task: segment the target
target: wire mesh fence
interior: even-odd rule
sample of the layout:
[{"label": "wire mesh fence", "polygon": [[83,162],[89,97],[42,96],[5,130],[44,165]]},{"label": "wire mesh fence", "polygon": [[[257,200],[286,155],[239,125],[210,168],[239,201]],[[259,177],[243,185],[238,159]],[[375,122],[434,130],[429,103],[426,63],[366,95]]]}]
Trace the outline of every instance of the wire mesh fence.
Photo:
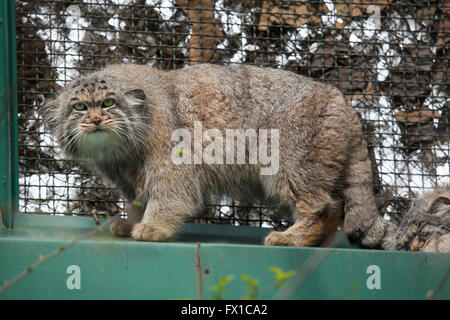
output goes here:
[{"label": "wire mesh fence", "polygon": [[[45,101],[74,78],[112,63],[129,62],[149,65],[162,69],[174,69],[198,63],[245,64],[281,68],[336,85],[361,117],[373,164],[376,199],[380,214],[393,214],[406,211],[413,195],[450,182],[450,141],[448,93],[449,89],[448,57],[450,38],[450,3],[443,1],[347,0],[340,1],[198,0],[98,0],[58,1],[16,1],[17,46],[18,52],[20,191],[20,212],[79,215],[95,214],[106,215],[122,212],[126,203],[109,183],[80,164],[67,160],[43,125],[39,110]],[[218,198],[207,206],[206,210],[194,221],[246,225],[286,227],[290,222],[273,215],[272,209],[256,204],[240,203],[228,198]]]}]

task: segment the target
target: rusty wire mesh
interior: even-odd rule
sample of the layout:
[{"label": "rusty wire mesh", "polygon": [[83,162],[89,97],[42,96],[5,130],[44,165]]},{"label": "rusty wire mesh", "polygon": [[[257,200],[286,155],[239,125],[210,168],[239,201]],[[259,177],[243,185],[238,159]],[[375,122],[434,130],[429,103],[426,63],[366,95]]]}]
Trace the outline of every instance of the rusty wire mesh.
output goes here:
[{"label": "rusty wire mesh", "polygon": [[[449,87],[448,58],[450,38],[450,3],[443,1],[347,0],[312,1],[226,0],[98,0],[58,1],[16,1],[17,44],[18,54],[20,185],[20,211],[27,213],[72,214],[114,214],[122,211],[125,203],[106,181],[75,162],[66,160],[43,125],[38,111],[44,101],[73,78],[111,63],[130,62],[149,65],[163,69],[172,69],[203,62],[226,64],[248,64],[286,69],[336,85],[361,116],[373,163],[376,196],[380,214],[403,212],[415,194],[450,182],[449,158],[450,154],[448,93]],[[221,198],[210,204],[197,221],[219,223],[283,227],[289,222],[271,217],[271,208]]]}]

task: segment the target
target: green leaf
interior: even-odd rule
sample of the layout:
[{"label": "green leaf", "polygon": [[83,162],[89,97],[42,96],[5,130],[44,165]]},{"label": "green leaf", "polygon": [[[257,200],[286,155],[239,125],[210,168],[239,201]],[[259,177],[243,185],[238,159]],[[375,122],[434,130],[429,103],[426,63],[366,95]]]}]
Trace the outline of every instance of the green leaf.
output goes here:
[{"label": "green leaf", "polygon": [[269,270],[274,273],[275,273],[275,277],[276,276],[283,273],[282,269],[277,267],[269,267]]},{"label": "green leaf", "polygon": [[140,207],[142,206],[142,203],[139,201],[134,201],[133,204],[133,206]]},{"label": "green leaf", "polygon": [[212,285],[211,287],[210,285],[210,290],[213,291],[219,291],[220,289],[221,288],[217,285]]},{"label": "green leaf", "polygon": [[213,295],[213,299],[221,300],[228,292],[224,290],[224,286],[234,279],[234,275],[227,275],[229,276],[225,276],[220,279],[218,284],[210,286],[209,290],[212,291],[216,292],[217,293]]},{"label": "green leaf", "polygon": [[280,285],[284,284],[284,282],[295,274],[295,271],[293,270],[287,271],[289,272],[284,272],[281,268],[275,267],[270,267],[269,270],[275,274],[275,279],[276,279],[278,283],[276,284]]},{"label": "green leaf", "polygon": [[234,275],[227,275],[229,276],[222,277],[219,282],[218,285],[218,286],[222,287],[226,285],[228,283],[234,279]]},{"label": "green leaf", "polygon": [[180,149],[178,152],[179,159],[180,158],[182,158],[184,153],[185,153],[185,150],[184,149]]},{"label": "green leaf", "polygon": [[227,284],[234,279],[234,275],[229,275],[224,277],[223,277],[219,280],[218,284],[210,286],[210,290],[213,291],[218,291],[222,290],[223,287]]},{"label": "green leaf", "polygon": [[259,280],[257,279],[252,278],[244,274],[244,275],[241,276],[241,279],[245,282],[249,284],[251,285],[249,286],[255,287],[259,285]]}]

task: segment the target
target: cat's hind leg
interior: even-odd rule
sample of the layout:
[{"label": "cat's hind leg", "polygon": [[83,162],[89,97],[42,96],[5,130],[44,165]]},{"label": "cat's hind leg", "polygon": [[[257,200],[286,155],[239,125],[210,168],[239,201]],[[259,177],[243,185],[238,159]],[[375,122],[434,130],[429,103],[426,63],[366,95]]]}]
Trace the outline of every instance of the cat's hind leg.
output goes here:
[{"label": "cat's hind leg", "polygon": [[365,141],[361,135],[358,139],[356,144],[349,158],[348,169],[343,194],[345,202],[345,208],[344,231],[351,242],[356,244],[363,248],[386,249],[395,230],[394,224],[384,219],[378,212],[375,202],[373,191],[371,164]]},{"label": "cat's hind leg", "polygon": [[341,225],[343,213],[342,201],[334,200],[325,195],[321,200],[316,199],[308,201],[306,197],[297,202],[295,206],[301,218],[292,226],[283,232],[273,231],[265,238],[265,245],[284,246],[294,246],[305,247],[318,246],[333,238],[338,226]]}]

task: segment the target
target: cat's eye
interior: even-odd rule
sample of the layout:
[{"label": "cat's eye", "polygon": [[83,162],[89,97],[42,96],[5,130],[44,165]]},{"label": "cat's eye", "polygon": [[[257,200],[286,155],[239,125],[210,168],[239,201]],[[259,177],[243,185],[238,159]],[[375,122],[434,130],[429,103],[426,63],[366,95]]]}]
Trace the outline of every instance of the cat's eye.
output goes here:
[{"label": "cat's eye", "polygon": [[113,106],[115,102],[112,98],[107,98],[109,99],[105,99],[102,104],[102,107],[106,108],[109,107]]},{"label": "cat's eye", "polygon": [[82,111],[87,110],[87,106],[86,104],[82,102],[78,102],[73,105],[73,108],[78,111]]}]

